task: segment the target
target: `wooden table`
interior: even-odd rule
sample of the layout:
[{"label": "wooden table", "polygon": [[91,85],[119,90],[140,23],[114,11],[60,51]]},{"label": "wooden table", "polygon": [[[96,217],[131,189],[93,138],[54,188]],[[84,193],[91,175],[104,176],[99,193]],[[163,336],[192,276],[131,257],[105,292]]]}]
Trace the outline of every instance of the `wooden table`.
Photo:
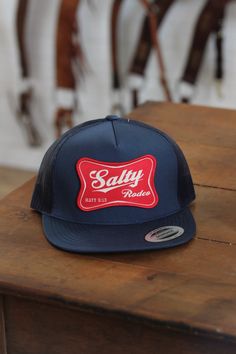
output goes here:
[{"label": "wooden table", "polygon": [[130,117],[147,122],[169,133],[181,146],[189,162],[197,192],[197,200],[191,207],[197,223],[197,237],[191,242],[178,248],[151,252],[108,255],[79,255],[62,252],[50,246],[43,236],[40,216],[28,208],[34,181],[32,180],[2,200],[0,207],[0,354],[48,354],[73,353],[152,354],[203,354],[236,353],[236,179],[235,175],[236,153],[236,111],[150,102],[131,113]]}]

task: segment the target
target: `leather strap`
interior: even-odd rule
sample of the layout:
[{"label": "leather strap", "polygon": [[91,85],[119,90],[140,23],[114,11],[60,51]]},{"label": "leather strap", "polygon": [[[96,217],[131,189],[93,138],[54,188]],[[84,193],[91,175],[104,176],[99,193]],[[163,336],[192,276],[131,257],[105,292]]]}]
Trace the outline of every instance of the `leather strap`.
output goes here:
[{"label": "leather strap", "polygon": [[114,0],[112,9],[111,22],[111,39],[112,57],[113,77],[112,79],[113,83],[112,82],[114,90],[115,89],[119,89],[120,87],[120,82],[118,70],[118,58],[117,37],[118,20],[120,12],[120,11],[123,0]]},{"label": "leather strap", "polygon": [[156,3],[157,2],[150,2],[146,0],[140,0],[143,4],[147,11],[147,14],[149,22],[150,39],[151,43],[156,55],[157,61],[160,71],[160,82],[167,101],[172,101],[171,95],[166,77],[165,70],[164,61],[163,59],[160,45],[157,31],[158,25],[158,16],[159,8]]},{"label": "leather strap", "polygon": [[72,65],[72,61],[75,53],[74,52],[73,37],[75,28],[77,7],[79,3],[79,0],[62,0],[59,12],[58,22],[57,26],[56,49],[56,79],[57,87],[67,88],[70,89],[74,89],[76,85],[75,77],[74,77]]},{"label": "leather strap", "polygon": [[[38,131],[35,126],[33,120],[31,112],[31,100],[33,93],[33,89],[32,85],[28,84],[30,75],[26,51],[25,34],[25,28],[27,16],[27,12],[29,1],[27,0],[19,0],[17,9],[16,18],[16,27],[18,46],[19,52],[19,56],[21,71],[21,79],[23,83],[22,86],[25,86],[24,90],[21,91],[19,95],[17,107],[13,107],[17,118],[20,123],[24,129],[26,136],[28,144],[32,146],[39,146],[41,143],[41,138]],[[12,104],[13,100],[9,103]]]},{"label": "leather strap", "polygon": [[[133,74],[137,74],[143,76],[146,68],[150,53],[152,49],[152,42],[148,14],[144,19],[140,36],[134,54],[133,59],[131,62],[129,73]],[[175,0],[154,0],[153,2],[154,6],[156,6],[158,10],[157,15],[157,23],[156,21],[157,30],[161,25],[163,20],[169,9]]]},{"label": "leather strap", "polygon": [[111,16],[111,48],[112,70],[112,75],[113,99],[112,110],[113,114],[123,115],[124,113],[124,109],[120,99],[120,94],[121,84],[119,75],[118,60],[118,43],[117,39],[118,25],[119,16],[123,0],[114,0],[113,2]]},{"label": "leather strap", "polygon": [[[168,10],[175,0],[154,0],[153,2],[138,0],[141,1],[147,10],[147,14],[144,19],[141,32],[129,70],[129,76],[133,75],[144,76],[144,74],[150,53],[153,48],[155,50],[157,59],[161,74],[161,84],[167,100],[171,100],[171,96],[165,75],[164,63],[162,57],[161,50],[156,31],[161,24]],[[113,111],[119,112],[123,112],[124,110],[119,98],[119,90],[121,89],[121,85],[119,77],[119,73],[117,61],[118,56],[117,33],[119,14],[123,0],[114,0],[112,9],[111,24],[111,33],[112,31],[111,40],[112,55],[113,85],[113,89],[115,93],[115,101],[113,105]],[[134,108],[138,103],[138,85],[132,88],[132,102]]]},{"label": "leather strap", "polygon": [[18,3],[17,15],[16,19],[17,29],[17,35],[19,52],[20,56],[19,57],[21,66],[21,70],[23,78],[27,77],[29,73],[28,72],[27,62],[26,58],[25,43],[25,27],[27,12],[28,4],[28,0],[19,0]]},{"label": "leather strap", "polygon": [[215,33],[215,48],[216,52],[215,69],[215,78],[216,86],[218,93],[218,97],[222,97],[221,87],[221,83],[223,79],[224,74],[223,65],[223,37],[222,30],[224,18],[225,10],[226,9],[222,9],[222,12],[219,17],[217,23]]},{"label": "leather strap", "polygon": [[[224,9],[227,4],[230,0],[207,0],[207,1],[200,14],[196,23],[193,37],[192,42],[187,60],[184,71],[181,81],[190,85],[195,85],[199,71],[202,63],[205,50],[207,42],[211,33],[215,32],[219,34],[219,25],[221,30],[222,21],[223,19]],[[222,41],[218,40],[217,44],[218,48],[217,57],[217,68],[216,77],[219,76],[218,78],[221,79],[223,74],[222,67],[222,51],[221,49]],[[192,97],[185,96],[183,95],[181,99],[186,103],[190,101]]]},{"label": "leather strap", "polygon": [[[59,12],[57,28],[56,45],[56,84],[58,89],[69,90],[74,94],[76,89],[77,79],[75,72],[82,69],[78,63],[78,61],[82,62],[83,60],[82,50],[78,38],[78,31],[76,15],[80,0],[62,0]],[[73,125],[72,117],[75,107],[58,107],[55,117],[55,125],[57,138],[60,136],[64,127],[71,128]]]}]

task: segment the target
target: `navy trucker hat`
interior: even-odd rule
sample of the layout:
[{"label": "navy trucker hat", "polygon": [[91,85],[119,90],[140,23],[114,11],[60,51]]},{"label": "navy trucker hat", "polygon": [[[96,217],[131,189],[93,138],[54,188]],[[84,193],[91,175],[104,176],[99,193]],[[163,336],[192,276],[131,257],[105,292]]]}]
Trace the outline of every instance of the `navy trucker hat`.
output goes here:
[{"label": "navy trucker hat", "polygon": [[150,250],[167,248],[186,243],[194,237],[196,229],[193,217],[189,209],[189,204],[196,198],[190,172],[182,151],[172,139],[164,133],[148,125],[134,120],[119,118],[115,116],[108,116],[103,119],[92,120],[77,126],[67,132],[50,147],[46,153],[41,164],[31,202],[31,207],[41,213],[44,232],[46,237],[51,244],[63,250],[82,253],[95,252],[116,252]]}]

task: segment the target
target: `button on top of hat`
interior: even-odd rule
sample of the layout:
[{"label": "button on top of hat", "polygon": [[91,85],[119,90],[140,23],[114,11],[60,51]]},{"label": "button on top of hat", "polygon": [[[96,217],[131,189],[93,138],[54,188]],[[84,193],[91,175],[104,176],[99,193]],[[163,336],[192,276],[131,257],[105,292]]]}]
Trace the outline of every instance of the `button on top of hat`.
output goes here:
[{"label": "button on top of hat", "polygon": [[119,117],[115,115],[109,115],[105,117],[105,119],[111,121],[119,119],[121,117]]}]

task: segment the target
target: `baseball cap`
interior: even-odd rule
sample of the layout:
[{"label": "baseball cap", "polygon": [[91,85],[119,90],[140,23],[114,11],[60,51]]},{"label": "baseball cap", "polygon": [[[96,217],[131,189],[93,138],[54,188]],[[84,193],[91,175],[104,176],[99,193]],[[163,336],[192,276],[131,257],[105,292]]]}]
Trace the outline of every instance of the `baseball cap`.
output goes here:
[{"label": "baseball cap", "polygon": [[105,118],[92,120],[74,127],[53,143],[46,153],[41,164],[33,194],[31,204],[32,208],[42,213],[42,222],[45,236],[51,244],[65,251],[85,253],[138,251],[160,249],[172,247],[186,243],[194,237],[196,229],[194,219],[188,205],[196,198],[191,176],[185,157],[179,147],[168,135],[157,129],[146,124],[134,120],[121,118],[112,115]]}]

